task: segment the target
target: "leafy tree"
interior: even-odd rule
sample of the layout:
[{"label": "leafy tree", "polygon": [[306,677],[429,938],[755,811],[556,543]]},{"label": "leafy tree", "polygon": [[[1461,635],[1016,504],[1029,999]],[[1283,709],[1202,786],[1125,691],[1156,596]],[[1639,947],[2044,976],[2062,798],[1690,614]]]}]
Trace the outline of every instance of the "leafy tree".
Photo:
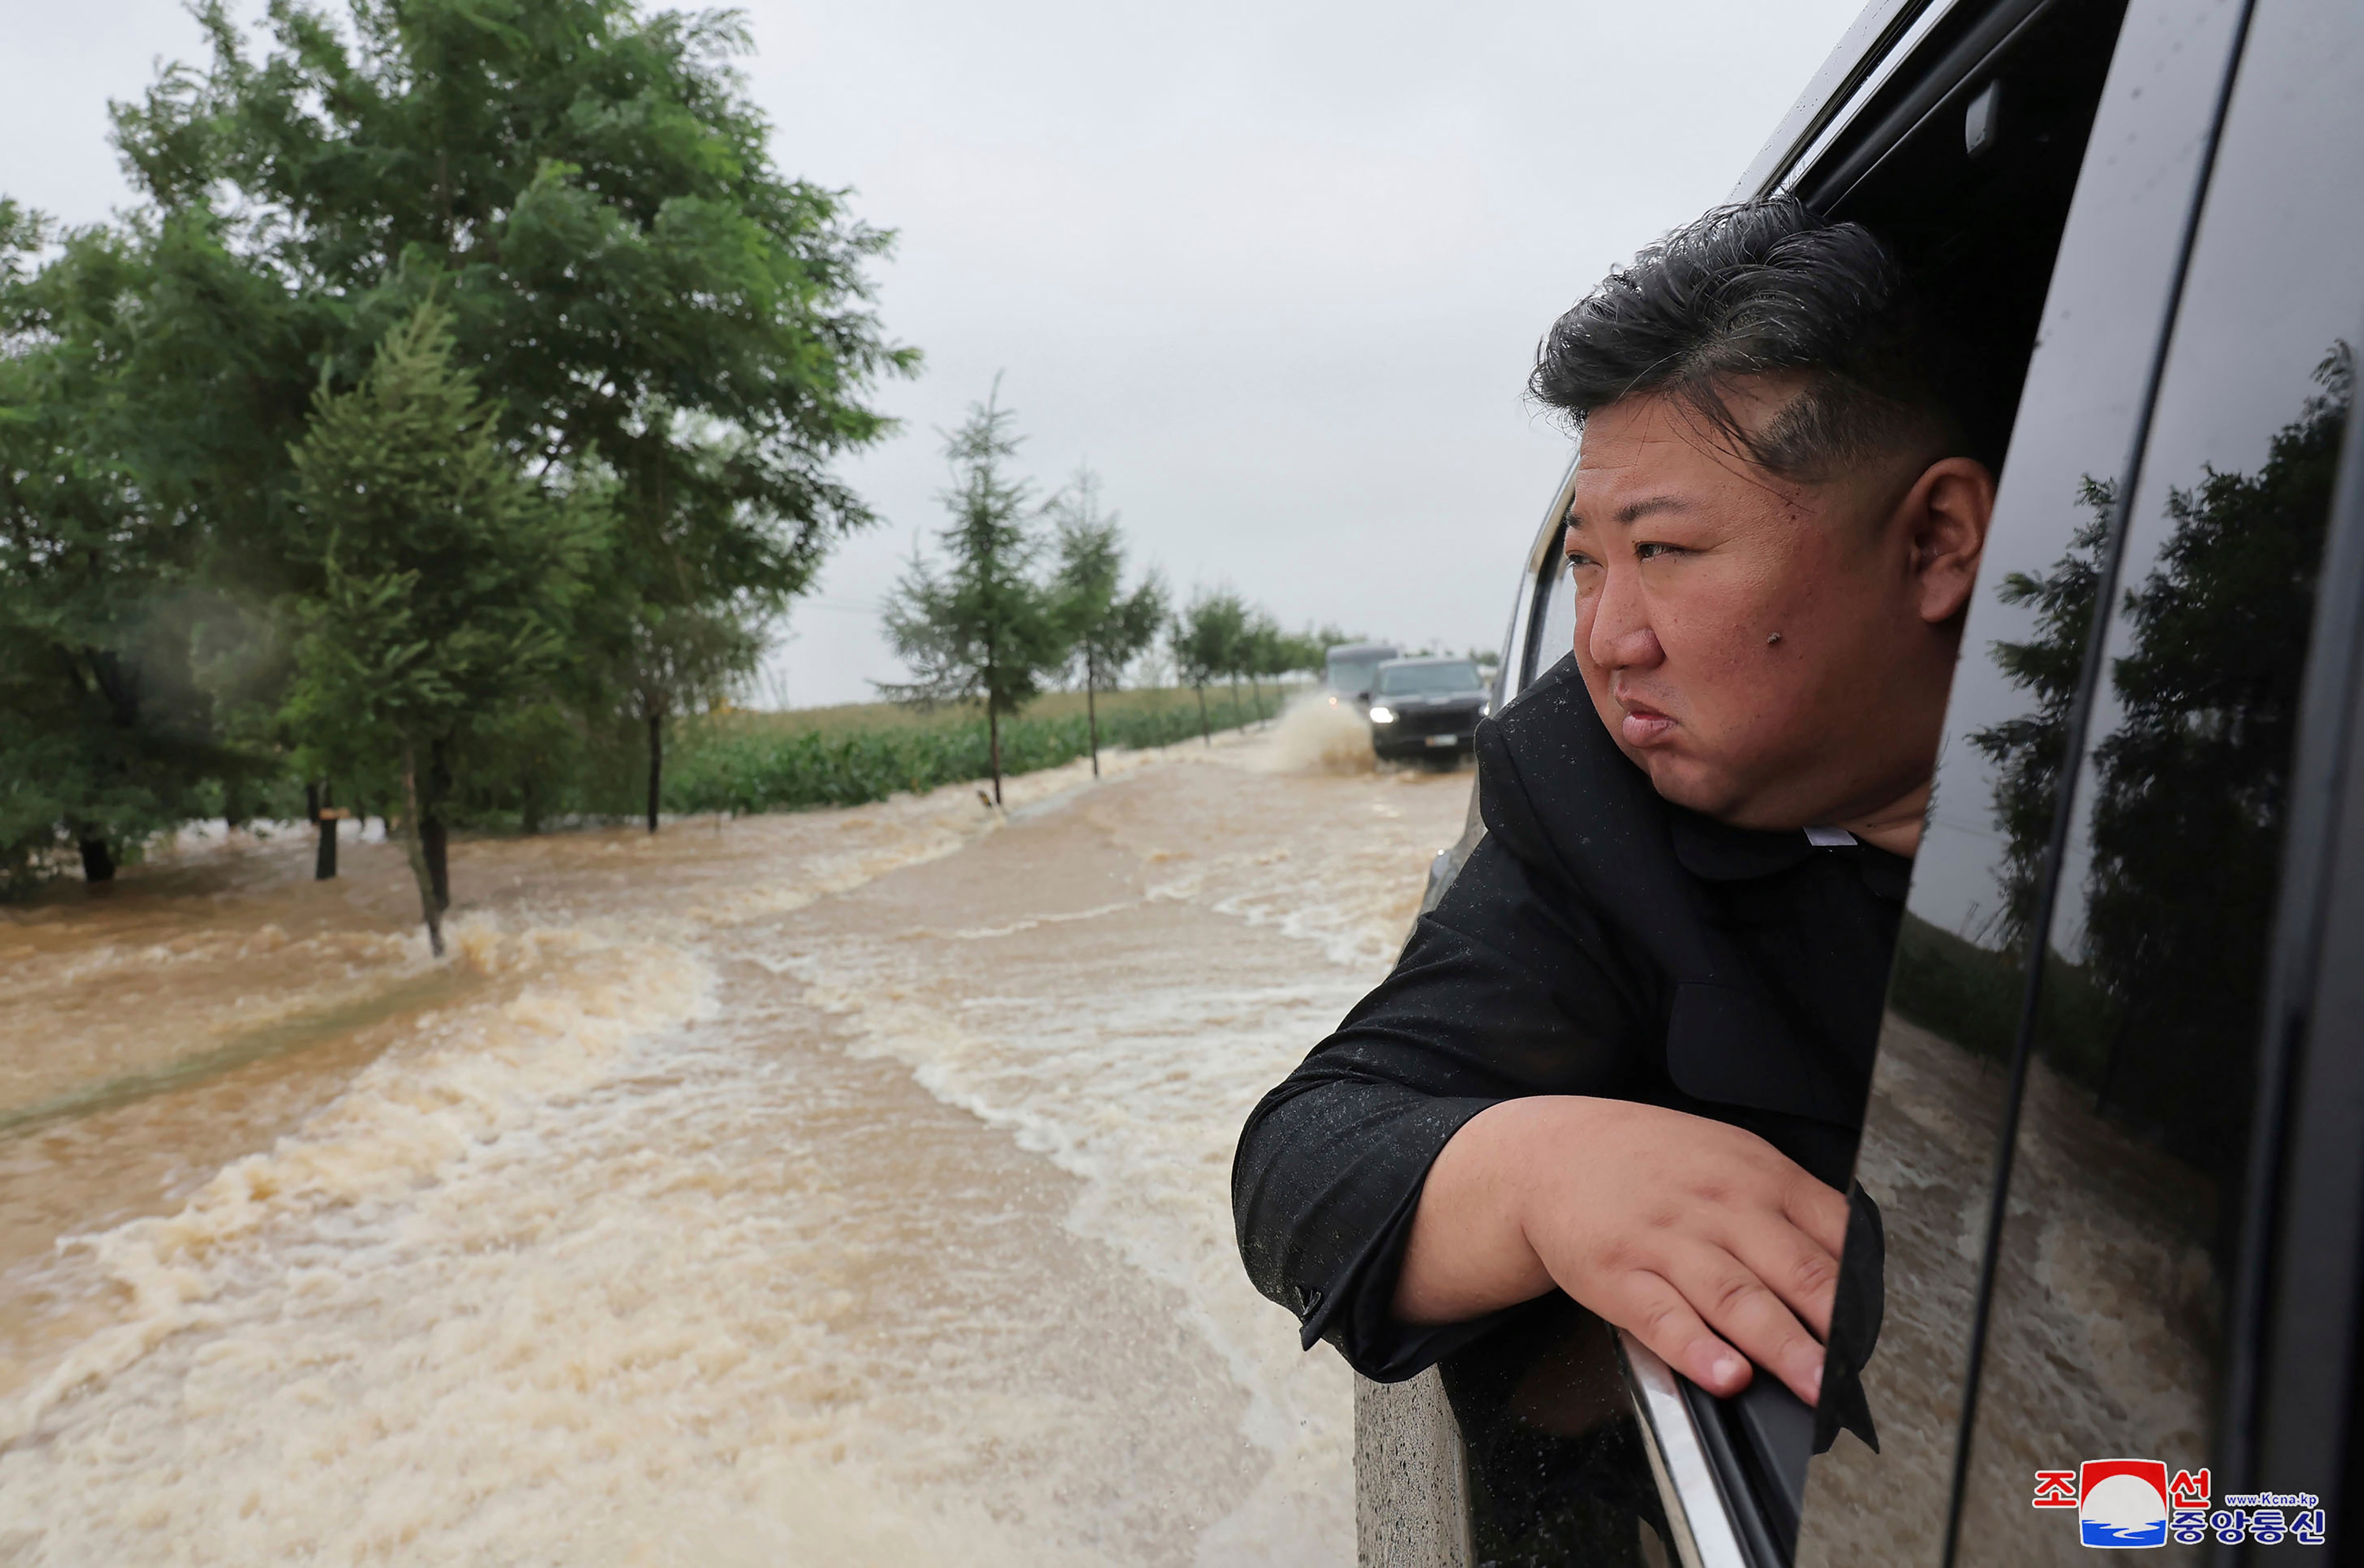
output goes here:
[{"label": "leafy tree", "polygon": [[765,619],[734,612],[733,606],[667,606],[641,603],[608,637],[592,639],[601,659],[590,668],[592,690],[619,699],[626,716],[645,733],[646,766],[645,821],[650,834],[658,831],[663,766],[663,740],[666,724],[684,711],[712,702],[753,670],[764,651]]},{"label": "leafy tree", "polygon": [[456,366],[446,311],[430,301],[390,334],[358,387],[345,394],[320,389],[312,428],[293,456],[320,586],[288,606],[300,632],[284,719],[305,746],[326,760],[349,761],[374,753],[397,761],[409,853],[433,950],[441,953],[440,909],[449,894],[430,867],[425,836],[447,784],[435,766],[471,725],[526,698],[561,664],[572,609],[606,525],[602,491],[553,492],[528,478],[496,432],[497,408],[477,392],[474,372]]},{"label": "leafy tree", "polygon": [[1087,722],[1094,776],[1099,773],[1096,692],[1103,678],[1111,680],[1153,644],[1166,617],[1166,591],[1162,578],[1153,571],[1128,594],[1121,587],[1124,550],[1117,515],[1100,513],[1098,476],[1087,467],[1079,470],[1070,487],[1051,504],[1057,524],[1057,563],[1052,587],[1055,611],[1070,650],[1070,668],[1080,667],[1087,695]]},{"label": "leafy tree", "polygon": [[[1218,659],[1214,672],[1229,680],[1234,725],[1243,724],[1239,686],[1242,676],[1251,673],[1256,662],[1259,637],[1277,629],[1263,612],[1249,606],[1237,593],[1225,587],[1208,601],[1203,626],[1210,640],[1209,651]],[[1260,690],[1256,694],[1258,717],[1262,717]]]},{"label": "leafy tree", "polygon": [[261,615],[222,593],[218,569],[224,549],[210,519],[252,506],[250,468],[284,464],[266,443],[298,428],[255,391],[255,367],[275,364],[284,348],[280,297],[224,253],[203,224],[65,232],[0,199],[0,878],[15,884],[37,873],[52,844],[78,845],[87,877],[102,882],[150,836],[203,810],[205,779],[220,780],[234,817],[242,785],[276,769],[267,749],[242,743],[217,697],[242,698],[251,677],[271,673]]},{"label": "leafy tree", "polygon": [[[1201,589],[1176,617],[1169,632],[1179,678],[1197,691],[1202,723],[1202,740],[1211,745],[1206,713],[1205,686],[1209,681],[1238,671],[1247,631],[1247,609],[1238,595],[1227,590],[1213,593]],[[1237,722],[1236,683],[1234,679],[1234,722]]]},{"label": "leafy tree", "polygon": [[[784,177],[770,160],[767,128],[730,64],[748,41],[736,16],[646,15],[627,0],[275,0],[251,39],[219,0],[199,0],[212,58],[202,69],[168,69],[139,103],[117,108],[117,138],[165,237],[209,245],[276,301],[278,329],[224,361],[252,384],[240,397],[267,406],[262,448],[201,431],[195,451],[237,455],[253,506],[209,507],[217,569],[270,592],[324,593],[318,563],[302,548],[284,452],[323,366],[333,386],[350,386],[388,329],[430,295],[445,304],[454,358],[495,400],[496,439],[553,485],[612,484],[614,545],[593,563],[601,614],[580,624],[575,701],[591,714],[625,710],[645,725],[697,702],[786,600],[806,587],[832,539],[872,519],[829,464],[891,428],[866,402],[877,378],[913,368],[914,354],[887,343],[870,308],[864,268],[889,239],[851,217],[842,194]],[[429,773],[462,766],[448,749]]]},{"label": "leafy tree", "polygon": [[1268,613],[1259,609],[1248,615],[1243,664],[1250,678],[1260,721],[1264,714],[1259,678],[1272,678],[1277,684],[1292,673],[1323,669],[1327,644],[1318,633],[1293,634],[1284,631]]},{"label": "leafy tree", "polygon": [[1009,472],[1020,439],[1012,432],[1014,414],[998,404],[998,385],[986,403],[972,406],[968,420],[945,439],[954,483],[941,497],[954,520],[937,536],[950,562],[941,571],[916,556],[886,603],[883,619],[890,642],[916,676],[909,684],[878,683],[879,690],[892,699],[925,706],[952,701],[981,701],[987,713],[994,802],[1002,801],[1000,724],[1040,692],[1044,679],[1066,661],[1058,607],[1034,573],[1043,543],[1032,530],[1031,485]]}]

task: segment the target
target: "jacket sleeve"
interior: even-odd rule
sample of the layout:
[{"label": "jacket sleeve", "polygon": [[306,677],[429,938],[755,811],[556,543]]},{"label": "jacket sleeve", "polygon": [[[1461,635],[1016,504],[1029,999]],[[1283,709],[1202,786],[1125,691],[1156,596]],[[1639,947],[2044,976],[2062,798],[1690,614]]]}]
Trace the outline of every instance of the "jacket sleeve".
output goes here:
[{"label": "jacket sleeve", "polygon": [[1258,1290],[1299,1316],[1305,1346],[1325,1338],[1362,1373],[1380,1382],[1405,1379],[1487,1330],[1491,1319],[1422,1329],[1396,1322],[1390,1309],[1412,1217],[1431,1162],[1463,1124],[1490,1105],[1529,1094],[1630,1094],[1645,1059],[1639,1045],[1648,1004],[1632,992],[1602,922],[1555,875],[1499,750],[1481,734],[1481,807],[1489,830],[1435,910],[1421,918],[1395,970],[1250,1114],[1235,1158],[1232,1191],[1241,1253]]}]

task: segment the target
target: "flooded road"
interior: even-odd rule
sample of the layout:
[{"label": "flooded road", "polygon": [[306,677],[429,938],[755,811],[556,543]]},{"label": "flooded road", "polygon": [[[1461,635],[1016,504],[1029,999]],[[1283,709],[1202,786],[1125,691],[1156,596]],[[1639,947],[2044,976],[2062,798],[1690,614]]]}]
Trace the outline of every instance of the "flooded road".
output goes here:
[{"label": "flooded road", "polygon": [[865,808],[454,845],[454,960],[434,966],[410,929],[407,873],[391,848],[348,844],[339,882],[310,883],[308,839],[198,847],[92,898],[77,886],[0,923],[0,1558],[23,1562],[1347,1563],[1353,1553],[1349,1378],[1328,1350],[1299,1355],[1291,1320],[1246,1286],[1230,1240],[1228,1160],[1245,1111],[1386,969],[1414,908],[1427,856],[1458,834],[1469,775],[1299,773],[1269,735],[1121,760],[1097,785],[1078,768],[1014,781],[1006,817],[961,788]]}]

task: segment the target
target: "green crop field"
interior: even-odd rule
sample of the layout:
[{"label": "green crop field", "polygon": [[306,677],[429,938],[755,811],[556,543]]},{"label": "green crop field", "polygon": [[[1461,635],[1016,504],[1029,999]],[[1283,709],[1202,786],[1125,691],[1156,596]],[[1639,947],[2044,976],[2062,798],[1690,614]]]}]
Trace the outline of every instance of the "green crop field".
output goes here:
[{"label": "green crop field", "polygon": [[[862,804],[989,775],[987,728],[981,711],[965,705],[920,710],[888,703],[775,712],[725,710],[685,722],[667,766],[663,805],[674,812],[757,811]],[[1102,750],[1153,748],[1195,738],[1202,732],[1199,695],[1191,689],[1156,688],[1098,695],[1099,734]],[[1002,725],[1003,770],[1009,775],[1062,765],[1088,752],[1086,705],[1082,693],[1053,693]],[[1261,702],[1243,685],[1235,703],[1227,686],[1207,692],[1205,721],[1210,729],[1229,729],[1277,713],[1288,689],[1266,685]]]}]

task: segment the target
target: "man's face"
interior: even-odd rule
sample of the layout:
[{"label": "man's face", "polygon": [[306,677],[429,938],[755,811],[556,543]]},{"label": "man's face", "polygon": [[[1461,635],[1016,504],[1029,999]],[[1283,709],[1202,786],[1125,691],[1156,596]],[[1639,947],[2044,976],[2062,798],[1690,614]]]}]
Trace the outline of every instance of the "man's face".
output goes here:
[{"label": "man's face", "polygon": [[[1814,484],[1771,476],[1719,443],[1697,414],[1660,395],[1638,395],[1592,413],[1587,422],[1570,511],[1568,547],[1578,600],[1574,649],[1595,706],[1617,742],[1667,799],[1740,827],[1784,828],[1862,819],[1926,784],[1939,737],[1959,626],[1985,526],[1992,483],[1975,462],[1911,454]],[[1792,389],[1760,382],[1732,390],[1733,413],[1752,429],[1781,406]],[[1975,513],[1975,539],[1930,518],[1936,512]]]}]

